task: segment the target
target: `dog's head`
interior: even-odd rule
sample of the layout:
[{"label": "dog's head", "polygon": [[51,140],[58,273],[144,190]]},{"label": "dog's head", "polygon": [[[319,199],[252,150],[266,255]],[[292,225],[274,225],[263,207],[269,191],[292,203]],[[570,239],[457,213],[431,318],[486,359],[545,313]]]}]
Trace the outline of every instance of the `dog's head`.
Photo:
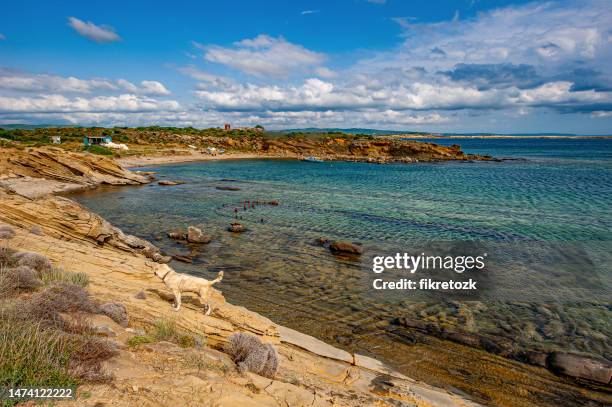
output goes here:
[{"label": "dog's head", "polygon": [[161,279],[163,279],[172,269],[166,264],[156,264],[155,270],[154,272],[157,277]]}]

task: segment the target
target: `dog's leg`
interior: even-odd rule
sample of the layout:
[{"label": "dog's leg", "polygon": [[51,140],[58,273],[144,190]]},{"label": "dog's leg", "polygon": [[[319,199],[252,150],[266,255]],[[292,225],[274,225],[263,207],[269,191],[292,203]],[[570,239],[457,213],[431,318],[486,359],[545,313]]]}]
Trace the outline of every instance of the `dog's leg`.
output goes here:
[{"label": "dog's leg", "polygon": [[211,314],[212,310],[212,308],[210,304],[210,291],[209,287],[204,288],[206,289],[202,289],[198,292],[201,302],[203,302],[205,307],[206,307],[205,315],[207,316]]},{"label": "dog's leg", "polygon": [[181,306],[181,294],[180,290],[176,290],[172,293],[174,293],[175,300],[175,304],[174,311],[179,311],[179,310]]}]

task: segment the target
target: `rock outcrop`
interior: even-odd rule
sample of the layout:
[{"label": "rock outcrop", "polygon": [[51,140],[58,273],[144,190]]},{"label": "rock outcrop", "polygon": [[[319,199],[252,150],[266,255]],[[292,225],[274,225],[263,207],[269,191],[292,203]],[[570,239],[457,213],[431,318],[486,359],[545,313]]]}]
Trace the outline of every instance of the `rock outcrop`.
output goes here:
[{"label": "rock outcrop", "polygon": [[116,185],[133,185],[149,183],[150,179],[144,175],[136,174],[124,169],[111,158],[90,154],[74,153],[58,148],[34,148],[30,149],[2,148],[0,152],[0,186],[6,190],[14,192],[30,198],[34,198],[60,192],[65,192],[94,187],[101,184]]},{"label": "rock outcrop", "polygon": [[548,356],[547,362],[552,370],[559,373],[577,378],[591,381],[606,385],[611,384],[612,378],[612,366],[609,362],[575,354],[554,352]]},{"label": "rock outcrop", "polygon": [[206,244],[211,243],[212,237],[203,233],[199,228],[193,226],[189,226],[187,232],[186,240],[190,243],[201,244]]},{"label": "rock outcrop", "polygon": [[229,231],[233,233],[242,233],[246,231],[246,230],[245,226],[238,222],[232,222],[228,228],[228,232]]},{"label": "rock outcrop", "polygon": [[361,246],[352,243],[340,241],[333,241],[329,246],[330,251],[337,254],[344,254],[357,256],[362,254],[363,250]]},{"label": "rock outcrop", "polygon": [[163,186],[172,186],[181,185],[185,183],[184,181],[172,180],[160,180],[162,181],[158,181],[158,185]]}]

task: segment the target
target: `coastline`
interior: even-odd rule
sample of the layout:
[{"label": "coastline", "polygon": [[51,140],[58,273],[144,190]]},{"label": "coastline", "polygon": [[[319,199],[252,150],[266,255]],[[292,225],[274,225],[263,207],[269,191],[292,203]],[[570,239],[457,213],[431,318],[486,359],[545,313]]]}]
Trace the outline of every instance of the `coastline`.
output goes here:
[{"label": "coastline", "polygon": [[[334,347],[313,337],[284,327],[255,312],[226,303],[222,295],[215,291],[215,312],[209,317],[204,317],[200,301],[188,300],[179,314],[172,312],[168,291],[160,281],[150,275],[158,253],[150,243],[123,233],[99,216],[68,198],[56,196],[52,188],[45,188],[46,193],[31,198],[23,195],[27,185],[72,185],[76,189],[93,189],[102,184],[119,185],[142,185],[153,181],[142,174],[129,172],[107,157],[71,153],[58,149],[34,149],[23,156],[13,155],[7,162],[13,165],[7,172],[0,158],[0,197],[0,220],[19,228],[16,248],[43,253],[68,271],[80,271],[84,267],[91,280],[94,294],[108,300],[119,300],[126,304],[134,322],[134,329],[141,329],[159,318],[174,318],[182,329],[193,334],[204,334],[211,350],[221,350],[228,336],[235,332],[251,332],[278,346],[280,353],[286,357],[281,363],[287,376],[309,377],[308,382],[275,384],[283,387],[293,395],[305,389],[318,393],[322,386],[335,395],[356,392],[367,399],[360,398],[353,404],[345,400],[336,405],[372,405],[378,400],[380,388],[373,385],[384,378],[393,383],[394,394],[402,400],[414,400],[415,405],[474,405],[473,401],[501,406],[546,405],[570,398],[589,391],[540,367],[527,365],[463,345],[419,334],[420,341],[412,345],[415,360],[407,364],[395,366],[394,349],[379,357],[394,365],[400,372],[394,371],[377,360]],[[478,374],[468,393],[455,373],[457,355],[470,360],[486,360],[468,371],[468,375]],[[418,382],[410,373],[421,354],[434,361],[427,369],[430,378]],[[33,239],[28,231],[33,226],[40,226],[46,236]],[[119,372],[116,376],[122,378],[121,386],[139,386]],[[148,293],[146,302],[133,300],[139,290]],[[151,356],[161,357],[169,351],[147,350]],[[507,388],[501,391],[489,379],[505,384]],[[590,400],[606,400],[603,395],[589,395]],[[142,355],[131,351],[129,358],[139,359]],[[295,405],[317,405],[311,395],[309,402]],[[113,363],[125,363],[126,354]],[[173,392],[176,383],[163,391]],[[549,395],[551,383],[555,386],[554,394]],[[148,379],[143,382],[148,388],[152,387]],[[6,185],[12,185],[12,190],[6,190]],[[180,155],[171,159],[188,158]],[[523,391],[530,388],[528,397]],[[236,157],[228,153],[228,159]]]},{"label": "coastline", "polygon": [[223,154],[213,155],[197,152],[191,152],[188,154],[154,155],[140,155],[117,158],[115,161],[124,167],[131,168],[145,167],[149,166],[158,165],[180,163],[191,162],[208,161],[249,159],[272,158],[283,158],[279,156],[274,156],[251,153],[242,153],[230,152]]},{"label": "coastline", "polygon": [[[226,302],[220,291],[214,290],[212,299],[215,309],[211,316],[205,316],[200,301],[188,300],[179,313],[173,312],[168,290],[152,271],[162,256],[151,243],[124,233],[99,216],[66,197],[57,196],[67,185],[94,188],[102,184],[121,185],[140,185],[150,183],[150,179],[123,169],[112,160],[107,158],[37,150],[37,166],[25,168],[27,175],[15,173],[16,168],[10,160],[0,164],[0,222],[10,225],[17,231],[10,248],[43,254],[56,266],[70,272],[84,272],[90,279],[89,289],[96,298],[108,301],[119,301],[127,307],[131,322],[129,328],[123,328],[104,320],[102,325],[120,353],[107,362],[104,369],[115,377],[110,384],[87,383],[80,386],[80,392],[88,394],[90,404],[109,403],[113,405],[146,405],[150,399],[164,400],[161,405],[187,405],[184,397],[201,404],[214,398],[220,406],[247,405],[284,405],[347,406],[380,405],[392,400],[409,402],[415,405],[442,406],[475,406],[479,405],[464,396],[408,378],[370,357],[350,353],[327,344],[313,337],[276,324],[264,316]],[[220,352],[230,335],[236,332],[249,332],[276,346],[281,359],[280,369],[275,379],[266,379],[250,373],[245,376],[232,372],[226,355]],[[180,330],[204,337],[206,346],[198,351],[200,357],[223,362],[222,374],[208,369],[204,375],[177,363],[177,359],[186,358],[196,351],[183,351],[180,347],[164,342],[134,349],[129,344],[129,338],[161,318],[175,321]],[[162,373],[167,369],[183,371],[180,377],[168,376]],[[160,373],[157,361],[163,359],[168,363]],[[187,395],[180,389],[186,385],[195,390]],[[38,194],[32,195],[30,183],[35,183]],[[138,299],[138,292],[146,292],[146,300]],[[63,405],[82,405],[78,400]]]}]

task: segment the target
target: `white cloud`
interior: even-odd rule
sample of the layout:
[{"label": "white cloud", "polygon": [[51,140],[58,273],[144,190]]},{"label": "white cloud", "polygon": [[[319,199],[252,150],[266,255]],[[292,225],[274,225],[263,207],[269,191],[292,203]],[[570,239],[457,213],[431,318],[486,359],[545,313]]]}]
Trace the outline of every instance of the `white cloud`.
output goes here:
[{"label": "white cloud", "polygon": [[131,92],[129,93],[134,93],[138,92],[138,88],[132,83],[124,79],[120,79],[116,81],[118,85],[119,86],[126,91]]},{"label": "white cloud", "polygon": [[145,95],[160,96],[169,95],[171,92],[161,83],[157,81],[151,81],[145,80],[141,82],[141,88],[140,92]]},{"label": "white cloud", "polygon": [[[535,2],[524,5],[500,8],[478,14],[472,18],[462,20],[456,19],[435,23],[420,23],[414,19],[398,18],[394,19],[404,31],[405,43],[393,53],[386,52],[362,63],[370,65],[395,65],[402,64],[419,65],[429,69],[446,70],[458,63],[520,63],[543,64],[580,60],[592,60],[609,56],[609,29],[612,18],[612,9],[606,1],[596,0],[576,1],[569,0],[561,2]],[[432,50],[444,51],[433,54]]]},{"label": "white cloud", "polygon": [[8,69],[4,68],[0,68],[0,89],[4,89],[21,92],[76,93],[88,94],[98,91],[114,91],[123,90],[131,93],[155,96],[162,96],[169,95],[170,91],[161,83],[157,81],[145,80],[141,82],[139,87],[124,79],[120,79],[116,81],[102,78],[84,79],[43,74],[32,74]]},{"label": "white cloud", "polygon": [[333,78],[337,76],[337,73],[330,69],[325,67],[317,67],[319,68],[315,68],[314,73],[323,78],[330,79],[328,78]]},{"label": "white cloud", "polygon": [[73,77],[64,77],[49,75],[33,75],[16,72],[0,70],[0,88],[29,92],[40,91],[75,93],[89,93],[95,90],[112,90],[117,88],[111,81],[103,79],[95,79],[85,80]]},{"label": "white cloud", "polygon": [[612,111],[595,111],[591,113],[591,117],[594,118],[607,118],[612,117]]},{"label": "white cloud", "polygon": [[207,88],[210,86],[217,88],[229,89],[235,86],[234,82],[230,79],[226,77],[220,76],[199,70],[193,66],[187,66],[178,68],[179,72],[190,77],[199,81],[204,82],[198,85],[198,88],[202,89]]},{"label": "white cloud", "polygon": [[472,86],[451,83],[445,84],[435,84],[424,82],[389,84],[373,82],[355,82],[341,86],[314,78],[305,80],[300,86],[288,85],[284,86],[247,84],[236,85],[230,89],[212,89],[198,90],[193,93],[211,109],[245,111],[269,110],[274,111],[293,111],[303,109],[329,110],[338,111],[372,109],[377,109],[381,111],[394,110],[400,111],[413,110],[499,109],[511,107],[540,106],[559,107],[572,106],[577,104],[612,103],[612,92],[571,91],[572,82],[555,82],[547,83],[535,88],[522,90],[515,87],[480,90]]},{"label": "white cloud", "polygon": [[68,17],[69,24],[76,32],[85,37],[99,43],[104,43],[118,41],[122,38],[115,32],[113,28],[106,26],[99,26],[89,21],[87,22],[81,20],[75,17]]},{"label": "white cloud", "polygon": [[205,47],[205,59],[211,62],[219,63],[248,74],[260,77],[268,77],[285,78],[296,72],[303,72],[309,68],[319,66],[325,59],[324,55],[307,49],[299,45],[291,43],[280,37],[276,38],[265,35],[260,35],[252,39],[246,39],[235,43],[233,47],[223,47],[214,45]]},{"label": "white cloud", "polygon": [[302,15],[306,15],[319,13],[321,11],[319,10],[305,10],[301,12]]},{"label": "white cloud", "polygon": [[55,94],[45,94],[32,97],[8,97],[0,96],[0,113],[43,113],[76,112],[97,113],[104,112],[144,112],[165,110],[166,111],[175,111],[180,109],[180,104],[175,101],[160,101],[153,99],[140,97],[135,95],[125,94],[117,96],[98,96],[90,98],[77,97],[73,98],[69,98],[63,95]]}]

